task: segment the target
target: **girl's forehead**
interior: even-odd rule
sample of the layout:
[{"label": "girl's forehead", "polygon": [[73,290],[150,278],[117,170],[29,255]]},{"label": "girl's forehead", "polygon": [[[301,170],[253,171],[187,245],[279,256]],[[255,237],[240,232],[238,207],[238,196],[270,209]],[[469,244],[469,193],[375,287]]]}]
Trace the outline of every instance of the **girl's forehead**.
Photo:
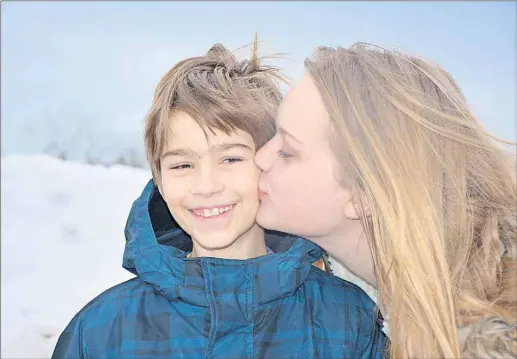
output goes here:
[{"label": "girl's forehead", "polygon": [[310,77],[306,75],[291,89],[285,99],[280,109],[277,123],[277,127],[283,129],[297,137],[303,142],[309,142],[315,138],[320,141],[325,134],[328,133],[329,120],[327,112],[318,90]]}]

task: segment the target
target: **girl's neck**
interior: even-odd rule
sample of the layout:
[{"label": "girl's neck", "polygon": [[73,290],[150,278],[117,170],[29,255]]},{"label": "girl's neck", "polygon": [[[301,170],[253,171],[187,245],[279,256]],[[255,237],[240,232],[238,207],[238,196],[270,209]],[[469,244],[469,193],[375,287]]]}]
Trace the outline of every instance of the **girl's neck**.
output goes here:
[{"label": "girl's neck", "polygon": [[317,244],[336,260],[343,265],[352,273],[365,281],[369,284],[375,287],[376,283],[371,252],[362,226],[360,221],[352,221],[348,220],[343,228],[335,231],[326,236],[311,238],[309,239]]}]

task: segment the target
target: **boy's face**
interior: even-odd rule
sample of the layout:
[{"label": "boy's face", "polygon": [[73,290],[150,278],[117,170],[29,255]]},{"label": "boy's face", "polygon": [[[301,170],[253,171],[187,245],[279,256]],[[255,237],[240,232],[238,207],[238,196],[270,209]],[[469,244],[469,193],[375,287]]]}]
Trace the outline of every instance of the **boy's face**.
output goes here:
[{"label": "boy's face", "polygon": [[254,162],[255,146],[253,139],[248,133],[238,130],[236,134],[228,135],[216,130],[214,135],[209,131],[207,136],[196,122],[187,113],[179,112],[170,120],[168,139],[161,160],[161,193],[172,215],[179,225],[192,237],[194,244],[206,250],[218,250],[228,248],[239,238],[248,233],[255,225],[255,217],[259,207],[258,192],[258,182],[260,171]]}]

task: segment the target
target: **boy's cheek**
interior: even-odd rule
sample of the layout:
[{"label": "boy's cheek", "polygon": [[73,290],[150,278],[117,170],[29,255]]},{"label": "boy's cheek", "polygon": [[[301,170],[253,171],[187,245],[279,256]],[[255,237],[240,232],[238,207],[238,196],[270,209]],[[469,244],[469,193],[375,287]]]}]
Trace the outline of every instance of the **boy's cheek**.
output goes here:
[{"label": "boy's cheek", "polygon": [[234,188],[251,189],[257,190],[261,171],[257,169],[248,169],[245,171],[240,171],[229,174],[226,180],[226,184],[232,184]]},{"label": "boy's cheek", "polygon": [[188,179],[189,178],[181,178],[169,176],[162,176],[162,192],[170,197],[177,197],[189,190],[190,185]]}]

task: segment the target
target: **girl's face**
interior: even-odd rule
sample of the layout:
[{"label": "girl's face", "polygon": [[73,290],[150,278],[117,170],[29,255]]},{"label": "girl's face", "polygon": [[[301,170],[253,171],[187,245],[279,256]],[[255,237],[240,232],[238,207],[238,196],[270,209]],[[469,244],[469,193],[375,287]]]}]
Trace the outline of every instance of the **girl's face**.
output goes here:
[{"label": "girl's face", "polygon": [[261,202],[257,215],[257,223],[265,228],[294,234],[308,239],[316,243],[345,265],[351,271],[371,284],[375,283],[373,263],[369,246],[349,191],[338,183],[338,162],[329,144],[330,119],[316,86],[307,74],[288,94],[281,105],[277,122],[277,134],[256,154],[255,162],[263,170],[259,182],[259,194]]},{"label": "girl's face", "polygon": [[337,182],[335,170],[337,165],[334,155],[329,145],[329,117],[315,85],[307,74],[286,96],[279,110],[276,135],[262,148],[256,154],[255,162],[263,171],[259,183],[259,190],[261,202],[256,221],[263,227],[295,234],[310,239],[317,243],[319,238],[328,237],[341,230],[344,224],[344,212],[346,203],[349,202],[349,193]]}]

